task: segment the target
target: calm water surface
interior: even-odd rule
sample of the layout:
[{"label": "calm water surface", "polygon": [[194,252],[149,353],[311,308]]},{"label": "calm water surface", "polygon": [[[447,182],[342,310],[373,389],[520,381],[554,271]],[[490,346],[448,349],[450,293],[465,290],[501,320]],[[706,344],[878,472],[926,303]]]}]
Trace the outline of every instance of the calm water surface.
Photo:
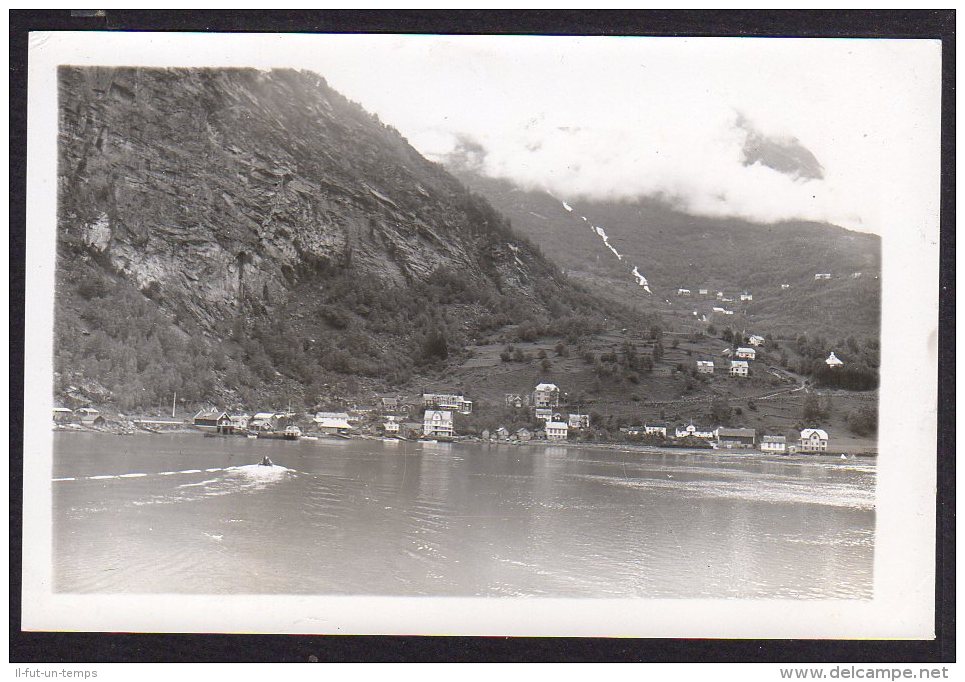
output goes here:
[{"label": "calm water surface", "polygon": [[[86,433],[56,433],[53,479],[55,587],[58,591],[144,593],[289,593],[377,595],[746,598],[872,598],[875,461],[814,457],[636,452],[575,447],[462,445],[330,440],[296,442],[204,437],[200,434],[118,436]],[[267,454],[285,469],[251,466]]]}]

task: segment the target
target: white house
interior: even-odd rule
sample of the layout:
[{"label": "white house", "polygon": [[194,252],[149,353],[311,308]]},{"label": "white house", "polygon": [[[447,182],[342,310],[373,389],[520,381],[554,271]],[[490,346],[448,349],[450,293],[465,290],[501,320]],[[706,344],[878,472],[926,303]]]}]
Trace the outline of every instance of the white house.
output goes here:
[{"label": "white house", "polygon": [[735,376],[740,376],[744,377],[748,376],[749,372],[748,362],[745,360],[732,360],[730,364],[730,375]]},{"label": "white house", "polygon": [[724,315],[733,315],[735,311],[726,309],[722,311]]},{"label": "white house", "polygon": [[745,292],[740,294],[740,300],[743,301],[753,301],[753,296],[749,293]]},{"label": "white house", "polygon": [[644,430],[647,435],[660,435],[666,438],[667,434],[667,429],[666,425],[652,425],[644,424]]},{"label": "white house", "polygon": [[319,432],[330,434],[344,434],[353,428],[347,419],[338,417],[318,417],[317,414],[313,421]]},{"label": "white house", "polygon": [[535,408],[535,418],[538,420],[547,421],[552,420],[553,416],[553,409],[546,407],[548,408]]},{"label": "white house", "polygon": [[521,441],[529,441],[534,437],[531,431],[524,426],[516,431],[516,438]]},{"label": "white house", "polygon": [[829,368],[833,369],[841,366],[844,364],[840,359],[836,357],[833,350],[825,361]]},{"label": "white house", "polygon": [[533,403],[536,408],[555,407],[559,405],[559,399],[560,393],[559,389],[555,384],[549,383],[541,383],[536,386],[533,395]]},{"label": "white house", "polygon": [[423,428],[423,435],[430,437],[451,437],[454,435],[453,424],[453,415],[451,411],[443,410],[426,410],[424,413]]},{"label": "white house", "polygon": [[385,434],[391,436],[397,436],[400,431],[400,424],[397,417],[389,415],[383,425]]},{"label": "white house", "polygon": [[723,300],[724,298],[724,292],[720,291],[717,291],[716,294],[716,299],[719,300]]},{"label": "white house", "polygon": [[572,429],[581,429],[588,428],[590,424],[589,414],[568,414],[568,427]]},{"label": "white house", "polygon": [[751,335],[748,339],[748,341],[752,346],[759,347],[764,345],[766,341],[764,337],[757,335]]},{"label": "white house", "polygon": [[510,432],[505,427],[501,426],[494,432],[498,440],[506,440],[510,437]]},{"label": "white house", "polygon": [[424,407],[450,410],[454,410],[462,414],[470,414],[472,411],[472,402],[465,400],[464,396],[452,394],[423,394],[423,401]]},{"label": "white house", "polygon": [[723,313],[725,312],[725,308],[717,306],[716,306],[712,308],[713,312]]},{"label": "white house", "polygon": [[73,415],[73,411],[68,408],[58,407],[53,407],[53,422],[60,423],[70,421]]},{"label": "white house", "polygon": [[682,429],[678,427],[675,430],[675,438],[681,438],[690,437],[710,440],[715,438],[714,430],[698,427],[697,427],[691,422],[690,424]]},{"label": "white house", "polygon": [[827,451],[829,438],[827,432],[821,429],[811,428],[807,428],[801,431],[799,450],[802,452],[822,452]]},{"label": "white house", "polygon": [[714,373],[715,366],[713,361],[708,361],[698,360],[696,363],[696,368],[698,373],[710,374]]},{"label": "white house", "polygon": [[520,394],[505,394],[505,402],[506,406],[516,408],[522,408],[526,403],[523,396]]},{"label": "white house", "polygon": [[787,448],[786,437],[781,435],[763,435],[761,439],[760,448],[762,452],[785,453]]},{"label": "white house", "polygon": [[692,292],[688,289],[684,288],[679,288],[677,292],[677,295],[682,296],[690,296]]},{"label": "white house", "polygon": [[813,276],[815,281],[824,280],[830,280],[831,278],[831,274],[829,273],[817,273]]},{"label": "white house", "polygon": [[237,415],[228,415],[232,426],[236,431],[246,431],[252,418],[247,414],[241,414]]},{"label": "white house", "polygon": [[699,295],[708,295],[708,289],[704,288],[700,288],[698,291]]},{"label": "white house", "polygon": [[261,412],[255,414],[249,421],[249,428],[257,430],[274,430],[276,423],[276,416],[274,412]]},{"label": "white house", "polygon": [[738,359],[753,360],[756,358],[756,350],[751,347],[738,347],[735,352],[735,357],[740,358]]},{"label": "white house", "polygon": [[788,290],[790,287],[790,285],[786,283],[782,283],[781,286],[781,290]]},{"label": "white house", "polygon": [[567,440],[568,426],[566,422],[560,422],[548,421],[545,427],[547,440],[554,441],[563,441]]}]

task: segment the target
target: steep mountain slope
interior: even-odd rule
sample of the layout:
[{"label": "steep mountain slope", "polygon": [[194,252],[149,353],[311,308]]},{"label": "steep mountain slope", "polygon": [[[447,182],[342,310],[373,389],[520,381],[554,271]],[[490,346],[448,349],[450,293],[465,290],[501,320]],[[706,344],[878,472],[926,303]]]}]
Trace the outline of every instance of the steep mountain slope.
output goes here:
[{"label": "steep mountain slope", "polygon": [[[671,314],[680,309],[690,318],[694,309],[711,319],[716,304],[708,300],[694,304],[694,299],[681,300],[675,295],[678,289],[722,291],[737,304],[724,303],[770,333],[781,335],[815,332],[843,338],[849,335],[877,336],[880,319],[880,237],[807,221],[762,225],[736,219],[693,216],[652,198],[630,202],[576,200],[522,189],[505,180],[492,179],[461,168],[456,174],[511,220],[514,228],[537,244],[571,276],[618,301]],[[814,281],[816,273],[831,273],[831,280]],[[754,299],[740,304],[739,294],[747,291]]]},{"label": "steep mountain slope", "polygon": [[480,332],[522,319],[557,323],[568,315],[592,318],[616,314],[576,287],[524,239],[514,234],[501,216],[439,166],[422,158],[398,133],[334,91],[317,74],[290,71],[62,67],[60,74],[60,129],[57,336],[57,391],[76,400],[113,400],[126,409],[153,404],[176,391],[188,401],[213,400],[243,403],[295,394],[311,405],[321,393],[354,388],[344,377],[369,377],[372,383],[407,381],[418,367],[441,362]]}]

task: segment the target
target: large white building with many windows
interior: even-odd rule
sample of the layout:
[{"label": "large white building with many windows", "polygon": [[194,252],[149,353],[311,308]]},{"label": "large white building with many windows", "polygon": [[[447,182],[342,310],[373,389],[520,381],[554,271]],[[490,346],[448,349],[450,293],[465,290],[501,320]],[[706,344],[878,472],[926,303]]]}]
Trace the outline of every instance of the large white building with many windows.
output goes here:
[{"label": "large white building with many windows", "polygon": [[426,410],[424,414],[423,427],[423,435],[429,437],[452,437],[454,434],[453,419],[453,415],[451,411],[443,410]]}]

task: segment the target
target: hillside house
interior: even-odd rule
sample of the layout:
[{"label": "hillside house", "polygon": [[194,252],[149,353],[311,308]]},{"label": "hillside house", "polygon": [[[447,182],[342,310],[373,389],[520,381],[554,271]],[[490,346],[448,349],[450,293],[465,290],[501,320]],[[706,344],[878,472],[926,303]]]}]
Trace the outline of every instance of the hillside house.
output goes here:
[{"label": "hillside house", "polygon": [[644,431],[646,435],[658,435],[666,438],[667,434],[667,426],[663,424],[656,424],[652,425],[646,424],[644,426]]},{"label": "hillside house", "polygon": [[764,435],[761,439],[760,448],[762,452],[780,453],[781,454],[785,453],[787,449],[786,437],[782,435]]},{"label": "hillside house", "polygon": [[704,288],[700,288],[698,291],[698,295],[704,296],[708,295],[708,289]]},{"label": "hillside house", "polygon": [[316,422],[322,419],[337,419],[346,421],[350,421],[350,415],[346,412],[329,412],[321,411],[315,413],[314,420]]},{"label": "hillside house", "polygon": [[748,341],[751,346],[758,347],[764,346],[765,342],[766,341],[764,337],[757,335],[751,335],[748,339]]},{"label": "hillside house", "polygon": [[590,427],[590,419],[588,414],[569,414],[567,424],[570,429],[584,429]]},{"label": "hillside house", "polygon": [[725,312],[725,308],[717,306],[714,306],[712,309],[713,312],[719,313],[723,313]]},{"label": "hillside house", "polygon": [[734,311],[733,310],[725,309],[722,311],[724,315],[733,315],[734,313]]},{"label": "hillside house", "polygon": [[277,415],[273,412],[261,412],[255,414],[249,422],[249,429],[261,431],[272,431],[276,430],[277,422]]},{"label": "hillside house", "polygon": [[817,273],[813,276],[815,281],[830,280],[832,275],[829,273]]},{"label": "hillside house", "polygon": [[467,415],[472,412],[472,402],[465,399],[463,395],[447,394],[428,394],[423,394],[423,401],[424,407],[436,409],[451,410]]},{"label": "hillside house", "polygon": [[389,420],[384,422],[383,426],[386,436],[398,436],[401,428],[399,421]]},{"label": "hillside house", "polygon": [[424,412],[423,427],[423,435],[427,437],[450,437],[454,436],[453,417],[452,412],[447,410],[427,410]]},{"label": "hillside house", "polygon": [[688,297],[692,294],[691,290],[684,288],[678,288],[677,293],[678,296],[683,296]]},{"label": "hillside house", "polygon": [[715,437],[719,446],[725,448],[750,448],[754,446],[756,439],[756,433],[755,429],[718,427],[715,432]]},{"label": "hillside house", "polygon": [[193,425],[197,428],[205,431],[221,433],[230,433],[234,430],[230,417],[226,411],[210,408],[212,409],[202,409],[193,417]]},{"label": "hillside house", "polygon": [[487,429],[483,429],[480,434],[481,439],[484,440],[490,440],[490,435],[491,437],[490,431]]},{"label": "hillside house", "polygon": [[519,409],[523,407],[527,402],[522,394],[505,394],[505,403],[507,407]]},{"label": "hillside house", "polygon": [[353,428],[347,419],[333,416],[326,416],[320,417],[316,416],[314,420],[315,427],[320,433],[329,434],[338,434],[345,435]]},{"label": "hillside house", "polygon": [[396,411],[399,409],[402,403],[401,398],[397,396],[380,397],[380,407],[383,412]]},{"label": "hillside house", "polygon": [[749,374],[749,368],[747,360],[732,360],[730,364],[730,376],[747,377]]},{"label": "hillside house", "polygon": [[675,430],[675,438],[696,438],[710,440],[715,437],[713,430],[695,426],[692,422],[683,428],[677,427]]},{"label": "hillside house", "polygon": [[229,418],[234,431],[240,432],[248,430],[248,427],[251,420],[251,416],[247,414],[239,414],[235,415],[229,415]]},{"label": "hillside house", "polygon": [[781,286],[781,290],[788,290],[790,287],[790,285],[786,283],[782,283]]},{"label": "hillside house", "polygon": [[799,446],[799,451],[804,452],[823,452],[827,451],[829,438],[827,432],[821,429],[811,428],[807,428],[801,431]]},{"label": "hillside house", "polygon": [[825,361],[829,368],[834,369],[840,367],[844,364],[839,358],[838,359],[832,350],[829,356]]},{"label": "hillside house", "polygon": [[696,363],[696,369],[698,373],[707,374],[713,374],[714,372],[715,366],[713,361],[698,360]]},{"label": "hillside house", "polygon": [[568,424],[564,422],[548,421],[545,427],[547,441],[563,441],[567,440],[568,432]]},{"label": "hillside house", "polygon": [[853,279],[857,279],[861,278],[862,274],[862,272],[855,272],[851,274],[851,278]]},{"label": "hillside house", "polygon": [[753,301],[753,296],[749,293],[745,292],[740,294],[740,301]]},{"label": "hillside house", "polygon": [[538,408],[555,407],[559,406],[560,396],[560,390],[555,384],[549,383],[540,383],[535,388],[533,395],[533,405]]},{"label": "hillside house", "polygon": [[73,418],[73,411],[68,408],[59,407],[55,407],[52,412],[53,422],[56,423],[65,423],[71,421]]},{"label": "hillside house", "polygon": [[756,359],[756,350],[751,347],[738,347],[735,352],[735,357],[739,359],[752,360]]},{"label": "hillside house", "polygon": [[722,301],[723,300],[725,296],[724,292],[720,291],[717,291],[715,296],[718,301]]},{"label": "hillside house", "polygon": [[516,431],[516,438],[521,441],[526,442],[531,440],[533,436],[532,432],[528,429],[526,427],[522,427]]},{"label": "hillside house", "polygon": [[553,410],[550,408],[535,408],[535,419],[539,420],[546,421],[552,420],[553,416]]},{"label": "hillside house", "polygon": [[102,425],[106,423],[106,421],[99,411],[93,408],[88,407],[78,408],[75,413],[79,418],[81,424],[85,426],[91,426]]},{"label": "hillside house", "polygon": [[502,426],[496,429],[495,434],[498,440],[508,440],[510,436],[509,430]]}]

